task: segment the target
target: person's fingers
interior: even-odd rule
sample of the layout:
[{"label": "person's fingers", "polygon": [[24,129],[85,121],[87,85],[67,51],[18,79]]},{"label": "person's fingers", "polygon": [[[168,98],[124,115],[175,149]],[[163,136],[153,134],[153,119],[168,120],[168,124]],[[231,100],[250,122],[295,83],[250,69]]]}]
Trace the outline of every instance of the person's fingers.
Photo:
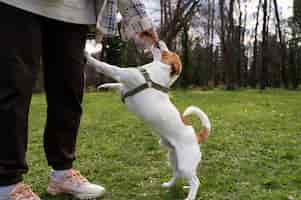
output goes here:
[{"label": "person's fingers", "polygon": [[148,30],[143,32],[139,34],[140,38],[146,42],[153,44],[158,42],[159,41],[159,37],[156,31],[152,29],[150,30]]},{"label": "person's fingers", "polygon": [[158,42],[159,41],[159,37],[157,32],[155,31],[153,31],[153,37],[155,40],[155,42]]},{"label": "person's fingers", "polygon": [[104,35],[99,31],[96,31],[96,33],[95,37],[96,43],[102,43]]}]

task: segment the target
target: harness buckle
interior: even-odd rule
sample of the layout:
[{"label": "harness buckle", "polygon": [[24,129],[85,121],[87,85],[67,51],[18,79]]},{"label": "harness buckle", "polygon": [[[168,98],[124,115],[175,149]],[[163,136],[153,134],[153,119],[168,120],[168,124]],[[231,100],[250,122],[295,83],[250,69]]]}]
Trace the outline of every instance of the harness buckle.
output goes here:
[{"label": "harness buckle", "polygon": [[153,85],[151,81],[149,81],[148,83],[147,81],[148,88],[152,88]]}]

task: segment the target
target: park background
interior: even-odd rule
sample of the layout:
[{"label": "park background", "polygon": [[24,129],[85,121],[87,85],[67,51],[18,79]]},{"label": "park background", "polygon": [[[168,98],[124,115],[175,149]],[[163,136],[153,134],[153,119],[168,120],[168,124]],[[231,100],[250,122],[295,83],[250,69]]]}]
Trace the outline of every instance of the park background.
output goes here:
[{"label": "park background", "polygon": [[[301,0],[145,0],[148,12],[153,19],[161,39],[167,42],[169,47],[181,56],[184,68],[182,74],[169,95],[181,112],[189,105],[199,106],[208,114],[213,126],[212,134],[206,144],[202,145],[203,161],[199,170],[201,185],[197,200],[301,200],[301,98],[300,91],[301,65]],[[184,199],[187,193],[182,187],[181,181],[173,190],[162,190],[159,185],[170,178],[171,174],[166,161],[166,151],[158,146],[158,139],[144,123],[126,110],[118,95],[113,92],[96,92],[96,86],[111,80],[95,72],[92,67],[86,66],[86,94],[84,100],[84,109],[77,147],[77,161],[74,166],[92,181],[103,185],[109,190],[105,199],[118,200],[173,200]],[[33,98],[30,119],[30,139],[28,159],[31,170],[25,178],[45,200],[63,200],[69,197],[50,197],[45,191],[49,169],[43,153],[42,142],[47,107],[43,90],[43,79],[41,74],[34,91],[38,93]],[[99,56],[101,60],[123,67],[137,66],[151,61],[149,54],[132,42],[123,43],[118,35],[112,38],[103,38],[103,50]],[[198,131],[201,127],[197,119],[191,118]],[[95,38],[95,29],[91,27],[89,38]]]},{"label": "park background", "polygon": [[[155,24],[161,39],[167,43],[171,50],[175,51],[181,55],[184,68],[183,72],[175,87],[208,89],[221,88],[228,90],[235,90],[243,88],[257,88],[263,90],[267,88],[282,88],[295,90],[299,88],[301,73],[301,35],[301,1],[297,0],[186,0],[144,0],[148,12]],[[123,67],[139,66],[151,61],[151,55],[133,42],[123,42],[117,32],[117,37],[102,39],[103,50],[98,59]],[[110,80],[96,73],[94,68],[86,66],[86,87],[90,91],[100,84]],[[42,67],[41,74],[36,87],[35,92],[43,91]],[[95,31],[92,26],[89,38],[95,37]]]}]

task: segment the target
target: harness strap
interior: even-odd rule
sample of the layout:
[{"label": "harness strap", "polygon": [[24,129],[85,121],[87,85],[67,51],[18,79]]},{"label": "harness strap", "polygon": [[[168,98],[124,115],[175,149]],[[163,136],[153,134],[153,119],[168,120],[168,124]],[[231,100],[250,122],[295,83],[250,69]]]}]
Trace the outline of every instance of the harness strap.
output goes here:
[{"label": "harness strap", "polygon": [[152,81],[149,74],[146,69],[142,68],[138,68],[139,72],[140,71],[144,78],[146,82],[146,83],[143,84],[130,91],[129,91],[122,95],[122,102],[125,103],[125,99],[128,97],[133,96],[142,91],[148,88],[153,88],[157,90],[161,91],[168,94],[169,88],[166,87]]}]

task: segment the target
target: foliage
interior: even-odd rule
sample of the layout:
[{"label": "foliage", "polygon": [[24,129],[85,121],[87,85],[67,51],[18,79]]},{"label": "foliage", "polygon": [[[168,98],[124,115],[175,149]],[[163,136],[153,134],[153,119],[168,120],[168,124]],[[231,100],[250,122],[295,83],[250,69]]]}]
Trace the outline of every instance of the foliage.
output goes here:
[{"label": "foliage", "polygon": [[[301,80],[301,62],[299,58],[301,54],[300,44],[301,40],[301,0],[294,0],[294,16],[290,20],[282,19],[279,13],[278,0],[263,1],[269,4],[262,7],[263,0],[258,0],[258,9],[252,13],[247,9],[251,2],[250,0],[197,0],[193,1],[183,0],[160,0],[161,9],[154,10],[150,12],[161,16],[158,31],[162,40],[167,41],[170,49],[180,54],[184,64],[183,73],[176,85],[180,87],[223,87],[230,90],[250,86],[255,89],[261,82],[266,87],[278,88],[283,86],[286,88],[297,89]],[[131,42],[126,43],[121,41],[120,35],[109,39],[103,39],[104,50],[100,58],[105,61],[123,67],[138,66],[149,62],[152,57],[143,52],[143,47]],[[86,74],[86,87],[93,87],[102,82],[113,81],[101,75],[96,74],[95,70],[87,69]],[[267,14],[266,30],[261,31],[262,12]],[[43,81],[40,73],[35,91],[43,91]],[[257,21],[256,26],[251,28],[246,24]],[[95,27],[90,26],[90,32],[96,32]],[[90,39],[93,34],[87,35]],[[262,38],[266,38],[263,44]]]},{"label": "foliage", "polygon": [[301,1],[299,0],[294,0],[294,7],[293,5],[294,13],[294,19],[299,26],[300,33],[301,31]]},{"label": "foliage", "polygon": [[[213,131],[207,143],[202,146],[203,160],[199,172],[201,184],[198,200],[285,200],[290,196],[297,200],[301,200],[301,149],[300,124],[301,94],[296,92],[280,90],[268,90],[264,93],[253,90],[248,91],[228,92],[216,90],[205,92],[195,91],[175,91],[171,94],[176,105],[181,112],[189,105],[196,105],[203,109],[210,117],[213,127]],[[144,123],[126,110],[125,106],[121,102],[119,96],[113,93],[90,93],[85,96],[84,107],[84,113],[80,130],[77,149],[78,158],[74,167],[78,169],[92,181],[103,185],[107,188],[108,193],[105,199],[116,200],[142,200],[183,199],[188,192],[182,188],[181,182],[173,189],[169,190],[161,189],[160,184],[170,178],[171,172],[166,162],[166,151],[159,146],[158,139]],[[41,195],[42,199],[53,200],[69,199],[65,197],[51,197],[45,193],[50,170],[44,157],[42,146],[43,131],[46,113],[45,96],[36,94],[33,98],[30,119],[30,140],[28,156],[29,165],[31,169],[29,174],[25,178],[25,182],[33,184],[33,189]],[[198,120],[192,118],[197,130],[201,128]]]}]

